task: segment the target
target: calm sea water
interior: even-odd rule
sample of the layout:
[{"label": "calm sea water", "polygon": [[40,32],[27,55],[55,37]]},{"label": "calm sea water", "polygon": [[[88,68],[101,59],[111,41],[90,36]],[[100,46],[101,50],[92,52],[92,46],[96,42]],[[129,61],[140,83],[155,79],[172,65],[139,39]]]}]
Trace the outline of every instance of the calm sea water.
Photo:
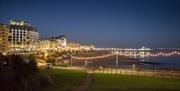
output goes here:
[{"label": "calm sea water", "polygon": [[147,64],[144,64],[140,65],[141,67],[149,69],[155,68],[156,69],[180,69],[180,56],[168,56],[170,57],[158,56],[160,57],[155,57],[143,58],[145,59],[140,61],[150,62],[157,63],[162,63],[158,65]]},{"label": "calm sea water", "polygon": [[[118,63],[118,67],[121,68],[133,68],[133,64],[136,64],[136,67],[146,69],[179,69],[180,71],[180,56],[169,56],[167,57],[161,56],[157,57],[152,57],[142,58],[139,60],[119,60]],[[116,62],[115,60],[111,60],[95,61],[97,60],[89,62],[88,61],[88,66],[98,67],[102,66],[105,67],[112,67],[110,68],[116,67]]]}]

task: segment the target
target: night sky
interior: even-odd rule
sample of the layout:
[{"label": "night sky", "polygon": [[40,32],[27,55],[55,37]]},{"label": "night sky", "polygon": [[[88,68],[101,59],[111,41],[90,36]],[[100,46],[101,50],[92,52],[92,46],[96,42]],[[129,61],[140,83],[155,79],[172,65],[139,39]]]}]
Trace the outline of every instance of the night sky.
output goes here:
[{"label": "night sky", "polygon": [[8,23],[10,19],[15,19],[26,20],[30,22],[33,26],[37,27],[40,33],[41,38],[53,36],[58,36],[61,34],[65,35],[69,40],[76,41],[85,44],[94,44],[98,47],[115,47],[138,48],[144,46],[153,48],[157,48],[166,47],[164,48],[180,47],[180,0],[0,0],[0,23]]}]

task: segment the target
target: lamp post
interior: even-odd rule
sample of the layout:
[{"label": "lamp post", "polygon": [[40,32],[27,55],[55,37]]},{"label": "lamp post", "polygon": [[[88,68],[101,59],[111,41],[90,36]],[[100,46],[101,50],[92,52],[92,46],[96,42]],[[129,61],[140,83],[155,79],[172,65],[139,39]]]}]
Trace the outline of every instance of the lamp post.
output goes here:
[{"label": "lamp post", "polygon": [[88,65],[88,62],[87,61],[88,59],[86,59],[85,62],[85,67],[89,66]]},{"label": "lamp post", "polygon": [[85,66],[85,72],[87,72],[88,60],[87,62],[88,59],[88,57],[85,61],[84,68]]},{"label": "lamp post", "polygon": [[70,57],[71,67],[73,65],[72,54]]},{"label": "lamp post", "polygon": [[118,68],[118,51],[115,52],[116,56],[116,68]]}]

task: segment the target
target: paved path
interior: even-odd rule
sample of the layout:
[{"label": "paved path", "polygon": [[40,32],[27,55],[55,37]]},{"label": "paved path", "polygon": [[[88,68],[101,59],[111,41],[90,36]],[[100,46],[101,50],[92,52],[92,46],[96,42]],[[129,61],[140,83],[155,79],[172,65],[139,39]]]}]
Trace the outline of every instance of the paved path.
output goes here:
[{"label": "paved path", "polygon": [[87,73],[86,76],[86,78],[82,84],[83,85],[81,85],[73,90],[74,91],[88,91],[88,90],[92,83],[92,74],[91,73]]}]

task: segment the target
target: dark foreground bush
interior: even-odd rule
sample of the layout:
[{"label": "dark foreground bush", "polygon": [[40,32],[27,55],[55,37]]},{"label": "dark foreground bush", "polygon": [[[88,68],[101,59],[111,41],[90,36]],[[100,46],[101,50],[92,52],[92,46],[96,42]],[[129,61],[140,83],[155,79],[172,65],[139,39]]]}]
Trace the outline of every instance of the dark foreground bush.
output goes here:
[{"label": "dark foreground bush", "polygon": [[22,56],[18,55],[2,56],[1,54],[0,59],[0,91],[33,91],[38,85],[38,81],[35,77],[35,75],[38,71],[36,64],[35,58],[32,56]]}]

